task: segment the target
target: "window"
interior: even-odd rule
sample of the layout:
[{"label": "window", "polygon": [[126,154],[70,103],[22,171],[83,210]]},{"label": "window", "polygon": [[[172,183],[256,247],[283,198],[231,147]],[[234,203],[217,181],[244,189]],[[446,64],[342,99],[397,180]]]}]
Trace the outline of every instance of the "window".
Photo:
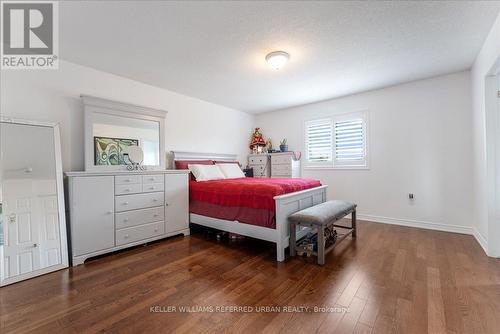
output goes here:
[{"label": "window", "polygon": [[368,151],[367,140],[368,136],[367,117],[367,112],[359,112],[340,115],[336,115],[331,118],[317,120],[307,121],[305,125],[306,167],[315,168],[368,168]]},{"label": "window", "polygon": [[306,123],[306,144],[307,160],[311,165],[320,166],[328,166],[332,164],[333,158],[332,150],[333,140],[332,134],[333,124],[332,119],[324,119],[322,120],[310,121]]}]

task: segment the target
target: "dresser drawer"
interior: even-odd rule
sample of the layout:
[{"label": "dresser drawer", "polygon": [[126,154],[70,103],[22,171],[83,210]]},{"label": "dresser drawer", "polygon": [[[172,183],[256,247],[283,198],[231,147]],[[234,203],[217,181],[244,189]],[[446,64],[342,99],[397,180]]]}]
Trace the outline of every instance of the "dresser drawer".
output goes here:
[{"label": "dresser drawer", "polygon": [[126,228],[144,224],[149,223],[160,221],[164,221],[164,216],[165,210],[163,206],[158,207],[128,211],[123,212],[115,214],[115,228],[118,229]]},{"label": "dresser drawer", "polygon": [[115,176],[115,184],[138,184],[142,183],[142,176],[140,175],[121,175],[119,176]]},{"label": "dresser drawer", "polygon": [[117,246],[126,244],[141,240],[150,238],[164,234],[165,229],[165,225],[163,221],[158,222],[122,229],[116,231],[116,244]]},{"label": "dresser drawer", "polygon": [[291,164],[292,160],[292,157],[289,155],[274,155],[272,156],[271,157],[271,163],[272,165],[285,164]]},{"label": "dresser drawer", "polygon": [[139,184],[115,184],[115,195],[123,195],[128,194],[141,193],[142,191],[142,186],[139,182]]},{"label": "dresser drawer", "polygon": [[269,166],[266,167],[265,165],[254,165],[250,167],[252,167],[254,172],[254,176],[258,176],[263,175],[265,176],[267,171],[269,168]]},{"label": "dresser drawer", "polygon": [[291,173],[292,168],[293,167],[289,164],[285,165],[272,165],[272,169],[271,170],[273,175],[276,174],[286,174]]},{"label": "dresser drawer", "polygon": [[151,183],[147,184],[143,184],[142,187],[142,192],[154,192],[163,191],[164,189],[164,183]]},{"label": "dresser drawer", "polygon": [[164,183],[164,176],[162,175],[146,175],[142,176],[142,182],[143,184],[160,183]]},{"label": "dresser drawer", "polygon": [[115,196],[115,212],[119,212],[138,209],[160,206],[164,205],[164,192],[155,192],[153,193],[147,193],[128,195]]},{"label": "dresser drawer", "polygon": [[249,159],[249,163],[250,165],[254,164],[264,164],[264,166],[267,162],[267,156],[250,156]]}]

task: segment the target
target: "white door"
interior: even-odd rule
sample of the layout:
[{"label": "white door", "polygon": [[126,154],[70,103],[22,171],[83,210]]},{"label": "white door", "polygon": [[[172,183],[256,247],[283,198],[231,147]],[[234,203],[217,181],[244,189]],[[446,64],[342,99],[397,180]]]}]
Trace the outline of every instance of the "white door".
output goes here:
[{"label": "white door", "polygon": [[188,174],[165,174],[165,215],[166,233],[173,232],[189,228],[188,213],[189,198],[188,189]]},{"label": "white door", "polygon": [[38,217],[36,198],[27,194],[24,196],[9,193],[9,187],[4,185],[3,190],[5,197],[3,207],[5,213],[4,242],[4,278],[9,278],[18,275],[28,273],[41,268],[38,225],[36,221]]},{"label": "white door", "polygon": [[59,220],[57,200],[57,196],[51,195],[41,196],[38,201],[41,205],[40,210],[40,215],[42,219],[41,224],[41,229],[39,232],[39,242],[41,255],[42,267],[49,267],[61,263],[60,240]]},{"label": "white door", "polygon": [[56,155],[59,151],[56,142],[56,127],[0,122],[1,146],[0,179],[0,200],[2,204],[2,222],[0,230],[0,258],[1,262],[0,285],[8,284],[67,266],[67,255],[64,235],[66,230],[60,226],[64,223],[64,218],[60,218],[61,213],[58,194],[58,189],[62,188],[62,171],[57,171],[60,166],[60,160]]}]

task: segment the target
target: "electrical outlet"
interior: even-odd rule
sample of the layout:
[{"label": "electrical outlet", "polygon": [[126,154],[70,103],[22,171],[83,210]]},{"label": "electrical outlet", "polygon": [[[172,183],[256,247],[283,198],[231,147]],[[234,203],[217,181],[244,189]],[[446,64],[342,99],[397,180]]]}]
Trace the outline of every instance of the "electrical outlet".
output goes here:
[{"label": "electrical outlet", "polygon": [[408,197],[410,200],[414,200],[414,194],[413,193],[409,193],[408,196]]}]

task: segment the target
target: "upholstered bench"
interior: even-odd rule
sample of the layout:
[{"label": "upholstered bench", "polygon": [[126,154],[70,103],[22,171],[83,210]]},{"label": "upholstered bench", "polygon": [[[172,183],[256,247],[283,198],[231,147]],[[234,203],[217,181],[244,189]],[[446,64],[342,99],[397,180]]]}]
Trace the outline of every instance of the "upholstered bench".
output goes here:
[{"label": "upholstered bench", "polygon": [[[313,251],[313,245],[307,249],[308,255],[312,254],[317,256],[318,260],[318,264],[323,265],[325,262],[325,254],[334,249],[337,244],[349,235],[356,239],[356,204],[339,200],[332,200],[304,209],[293,214],[288,217],[290,224],[290,255],[295,256],[297,252],[296,228],[299,226],[314,228],[317,232],[317,251]],[[351,227],[334,224],[339,220],[348,215],[352,213]],[[337,234],[337,229],[346,230],[348,232],[341,234]]]}]

